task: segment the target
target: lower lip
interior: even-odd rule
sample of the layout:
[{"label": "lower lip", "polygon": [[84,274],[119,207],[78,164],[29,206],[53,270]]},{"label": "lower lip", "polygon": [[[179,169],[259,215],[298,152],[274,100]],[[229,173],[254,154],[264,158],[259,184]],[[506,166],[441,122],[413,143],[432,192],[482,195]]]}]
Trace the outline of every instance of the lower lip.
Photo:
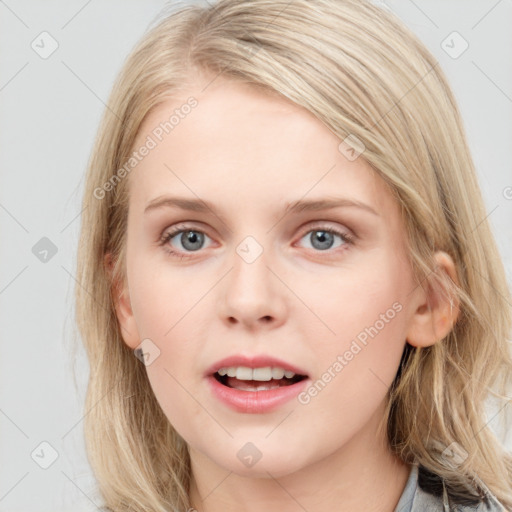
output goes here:
[{"label": "lower lip", "polygon": [[222,402],[231,408],[238,412],[247,413],[263,413],[272,411],[298,395],[304,388],[310,379],[306,378],[296,383],[269,390],[251,391],[240,390],[223,385],[212,375],[206,378],[214,395]]}]

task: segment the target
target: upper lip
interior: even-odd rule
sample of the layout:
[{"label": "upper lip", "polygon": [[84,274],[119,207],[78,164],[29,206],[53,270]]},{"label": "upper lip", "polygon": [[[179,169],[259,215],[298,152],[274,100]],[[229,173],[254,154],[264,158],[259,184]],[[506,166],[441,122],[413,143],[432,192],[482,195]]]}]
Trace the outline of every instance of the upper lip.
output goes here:
[{"label": "upper lip", "polygon": [[297,375],[307,376],[306,372],[300,368],[285,361],[265,354],[249,356],[245,355],[231,355],[216,362],[209,367],[206,372],[206,377],[214,374],[221,368],[227,367],[240,366],[251,368],[270,367],[276,367],[293,372]]}]

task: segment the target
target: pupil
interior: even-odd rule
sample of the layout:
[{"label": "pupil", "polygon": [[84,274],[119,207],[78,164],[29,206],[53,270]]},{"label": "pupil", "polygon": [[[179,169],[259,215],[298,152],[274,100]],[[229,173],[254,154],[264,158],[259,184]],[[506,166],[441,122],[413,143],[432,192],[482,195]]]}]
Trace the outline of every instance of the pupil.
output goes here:
[{"label": "pupil", "polygon": [[[332,233],[325,231],[317,231],[313,232],[318,234],[316,236],[312,234],[312,244],[315,248],[320,249],[328,249],[332,245],[333,237]],[[319,244],[315,244],[317,240],[319,240]]]},{"label": "pupil", "polygon": [[[203,235],[192,231],[190,231],[182,234],[182,242],[183,246],[189,250],[198,250],[200,247]],[[198,244],[200,246],[194,246],[194,244]],[[191,242],[192,246],[188,245]]]}]

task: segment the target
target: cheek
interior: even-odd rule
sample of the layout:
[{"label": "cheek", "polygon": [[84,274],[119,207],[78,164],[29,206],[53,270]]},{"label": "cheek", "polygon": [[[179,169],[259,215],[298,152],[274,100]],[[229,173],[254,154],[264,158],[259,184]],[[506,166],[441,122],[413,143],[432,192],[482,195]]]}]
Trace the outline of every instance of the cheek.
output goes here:
[{"label": "cheek", "polygon": [[337,275],[326,281],[326,286],[310,288],[307,303],[317,316],[305,327],[310,331],[306,338],[315,342],[316,374],[321,375],[329,371],[336,374],[336,380],[351,389],[353,395],[360,395],[362,390],[371,387],[372,382],[381,386],[391,384],[396,372],[405,343],[407,324],[405,301],[410,288],[408,281],[409,276],[406,270],[395,265],[392,257],[386,258],[385,254],[369,264],[359,266],[351,271],[344,270]]},{"label": "cheek", "polygon": [[[203,303],[197,304],[206,291],[205,286],[198,285],[198,281],[170,271],[161,265],[151,264],[135,256],[129,268],[131,303],[141,340],[148,339],[154,344],[153,352],[158,354],[146,368],[147,375],[156,398],[168,418],[177,429],[189,427],[187,417],[195,418],[196,423],[204,420],[202,407],[191,396],[190,391],[198,377],[193,372],[198,370],[195,366],[204,336],[203,319],[197,317]],[[182,419],[187,421],[181,425]],[[187,414],[182,414],[185,409]]]},{"label": "cheek", "polygon": [[180,323],[186,320],[186,316],[197,301],[198,288],[197,283],[194,279],[185,279],[177,272],[172,272],[159,257],[156,262],[155,258],[145,257],[141,250],[141,254],[135,254],[128,270],[130,278],[130,294],[132,308],[141,336],[164,341],[172,336],[175,329],[179,327]]},{"label": "cheek", "polygon": [[313,301],[316,307],[326,315],[336,324],[352,323],[356,318],[370,320],[373,314],[374,320],[402,296],[407,288],[405,272],[390,261],[387,265],[384,258],[374,258],[374,261],[367,260],[367,264],[357,264],[333,273],[327,278],[320,281],[312,281],[303,293],[308,301]]},{"label": "cheek", "polygon": [[[177,431],[183,434],[190,430],[193,425],[193,429],[211,428],[211,422],[209,416],[204,414],[205,411],[199,400],[194,399],[195,391],[186,375],[180,374],[169,362],[169,355],[174,358],[174,354],[171,354],[162,352],[161,356],[146,368],[149,381],[154,394],[157,400],[169,421]],[[191,366],[187,370],[192,371]]]}]

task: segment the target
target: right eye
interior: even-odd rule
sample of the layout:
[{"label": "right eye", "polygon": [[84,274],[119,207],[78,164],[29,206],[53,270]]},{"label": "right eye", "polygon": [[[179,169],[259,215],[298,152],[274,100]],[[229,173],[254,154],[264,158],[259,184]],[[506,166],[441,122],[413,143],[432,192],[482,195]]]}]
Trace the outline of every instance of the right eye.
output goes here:
[{"label": "right eye", "polygon": [[[192,227],[184,225],[179,225],[166,232],[165,231],[161,239],[160,243],[168,253],[174,256],[180,257],[181,259],[190,257],[187,253],[191,253],[199,251],[202,247],[204,243],[205,237],[210,238],[205,233]],[[172,243],[175,237],[178,243],[183,247],[177,247]]]}]

